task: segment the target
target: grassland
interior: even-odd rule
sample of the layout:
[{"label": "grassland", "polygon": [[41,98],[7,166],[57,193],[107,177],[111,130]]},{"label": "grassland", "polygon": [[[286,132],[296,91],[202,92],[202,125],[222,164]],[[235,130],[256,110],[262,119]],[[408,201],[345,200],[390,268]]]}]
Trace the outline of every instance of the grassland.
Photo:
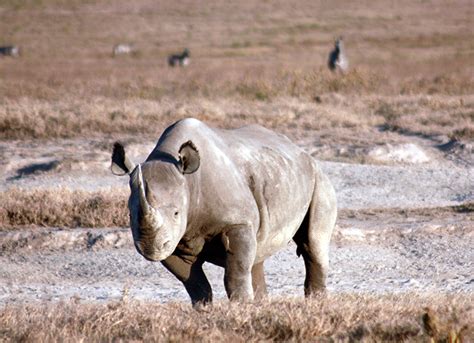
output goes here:
[{"label": "grassland", "polygon": [[[163,2],[159,4],[144,0],[130,4],[124,1],[100,1],[72,2],[44,0],[3,2],[0,6],[3,18],[0,24],[4,43],[17,43],[24,49],[21,58],[0,60],[2,79],[0,86],[0,137],[4,139],[40,138],[97,135],[122,132],[127,129],[132,133],[156,133],[163,123],[185,116],[196,116],[222,125],[232,118],[231,125],[262,121],[261,111],[266,113],[265,121],[276,106],[291,106],[291,98],[306,104],[321,116],[304,120],[310,130],[325,127],[364,127],[380,122],[390,128],[442,133],[472,138],[474,78],[472,62],[474,58],[474,34],[469,25],[472,11],[469,1],[456,1],[454,5],[442,1],[414,2],[406,1],[395,6],[382,1],[375,4],[352,4],[337,2],[330,6],[322,2],[300,1],[290,6],[284,2],[260,3],[249,1],[238,6],[215,2]],[[344,34],[352,70],[345,76],[331,74],[325,66],[333,38]],[[185,46],[191,49],[192,65],[184,70],[166,68],[166,55]],[[118,42],[133,42],[139,51],[138,56],[111,57],[111,48]],[[282,129],[294,120],[291,110],[288,118],[270,118],[269,125]],[[325,94],[339,94],[343,104],[336,109]],[[358,118],[341,118],[340,113],[350,113]]]},{"label": "grassland", "polygon": [[[341,0],[330,5],[323,2],[301,1],[290,5],[282,1],[267,3],[250,1],[237,5],[214,2],[192,1],[156,3],[144,0],[131,4],[125,1],[100,1],[72,2],[45,0],[2,2],[3,21],[0,25],[4,41],[21,45],[24,49],[22,59],[2,61],[4,72],[0,95],[7,98],[28,97],[58,99],[71,94],[83,98],[100,94],[108,97],[158,99],[164,96],[185,96],[216,97],[240,95],[251,98],[264,99],[279,95],[312,96],[326,92],[394,94],[472,94],[473,31],[469,27],[473,9],[469,1],[456,1],[454,5],[441,1],[416,2],[404,1],[394,6],[382,1],[375,4],[349,4]],[[327,56],[334,36],[344,34],[353,71],[347,78],[332,77],[325,69]],[[191,49],[194,67],[179,71],[166,68],[166,55],[185,46]],[[141,53],[135,57],[111,58],[112,45],[118,42],[134,42]]]},{"label": "grassland", "polygon": [[[222,127],[234,127],[252,123],[260,123],[297,139],[321,134],[326,141],[337,141],[349,145],[369,141],[376,130],[425,137],[444,136],[471,144],[474,139],[474,36],[472,25],[474,10],[471,0],[388,1],[366,2],[326,1],[243,1],[232,3],[219,1],[87,0],[5,0],[0,3],[0,45],[17,44],[23,49],[19,58],[0,57],[0,139],[4,142],[23,141],[38,144],[46,140],[102,138],[108,142],[114,139],[155,139],[165,126],[178,119],[192,116]],[[306,301],[302,299],[272,299],[251,304],[220,302],[211,307],[195,310],[183,303],[162,304],[128,301],[126,288],[120,303],[97,304],[82,302],[80,297],[57,303],[12,304],[0,307],[0,341],[316,341],[450,341],[473,340],[473,293],[451,295],[426,293],[390,295],[335,294]],[[11,189],[1,193],[0,232],[36,226],[69,228],[127,226],[126,194],[104,191],[90,192],[66,189],[61,190]],[[351,70],[345,75],[331,74],[325,66],[334,37],[344,35]],[[464,211],[472,214],[472,202],[458,208],[390,209],[390,216],[421,217],[428,221],[436,217]],[[192,61],[188,68],[172,69],[166,66],[166,56],[185,47],[190,48]],[[137,55],[112,57],[112,46],[119,42],[132,43],[139,49]],[[371,217],[383,210],[372,209],[367,211],[341,211],[341,219]]]}]

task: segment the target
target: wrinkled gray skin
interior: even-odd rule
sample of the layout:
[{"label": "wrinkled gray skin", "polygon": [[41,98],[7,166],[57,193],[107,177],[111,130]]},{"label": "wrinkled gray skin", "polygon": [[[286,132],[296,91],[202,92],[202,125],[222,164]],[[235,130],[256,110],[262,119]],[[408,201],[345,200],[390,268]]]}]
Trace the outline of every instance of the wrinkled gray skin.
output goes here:
[{"label": "wrinkled gray skin", "polygon": [[266,294],[263,265],[265,259],[294,240],[297,245],[297,254],[303,256],[306,268],[305,293],[308,296],[324,289],[328,266],[328,253],[330,240],[336,219],[336,197],[332,186],[315,161],[306,153],[283,136],[256,125],[230,130],[214,129],[195,119],[184,119],[167,128],[145,162],[136,166],[128,159],[122,145],[115,143],[112,159],[112,172],[129,173],[131,194],[129,199],[130,221],[136,250],[148,260],[159,261],[183,283],[191,298],[193,304],[212,301],[212,290],[202,268],[203,262],[209,262],[225,268],[225,288],[229,298],[249,300]]}]

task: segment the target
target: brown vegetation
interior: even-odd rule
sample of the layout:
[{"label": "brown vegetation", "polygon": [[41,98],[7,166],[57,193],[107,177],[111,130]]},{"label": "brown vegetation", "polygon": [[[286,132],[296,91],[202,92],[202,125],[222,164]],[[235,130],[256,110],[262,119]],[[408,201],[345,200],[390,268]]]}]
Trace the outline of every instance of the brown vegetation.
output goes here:
[{"label": "brown vegetation", "polygon": [[206,342],[225,341],[239,342],[274,341],[385,341],[390,342],[412,341],[426,342],[430,337],[435,342],[444,342],[451,338],[450,342],[467,342],[474,338],[472,324],[472,295],[430,295],[408,294],[379,296],[371,295],[334,295],[306,300],[299,298],[265,300],[254,303],[237,303],[219,302],[209,308],[193,309],[189,304],[177,303],[160,304],[126,301],[126,290],[124,290],[124,300],[118,303],[106,304],[81,303],[79,299],[73,299],[69,302],[43,305],[11,305],[0,310],[0,341],[78,341],[85,340],[90,342],[124,340],[138,340],[166,342],[173,341],[185,342],[192,341]]},{"label": "brown vegetation", "polygon": [[190,98],[186,102],[168,99],[157,102],[142,100],[113,100],[102,98],[93,98],[86,102],[67,100],[53,102],[27,99],[6,102],[0,109],[0,139],[56,138],[107,135],[152,135],[155,139],[164,127],[175,120],[186,117],[195,117],[219,126],[239,126],[243,123],[261,123],[280,130],[296,125],[295,118],[306,129],[318,129],[330,127],[367,127],[384,121],[370,113],[363,113],[369,109],[358,101],[349,109],[349,99],[340,104],[340,99],[329,97],[322,97],[324,103],[319,104],[312,101],[296,101],[290,98],[275,99],[271,102],[261,102],[227,99],[209,100],[202,98]]},{"label": "brown vegetation", "polygon": [[54,227],[103,227],[128,226],[127,194],[119,191],[111,192],[103,191],[99,192],[75,191],[67,189],[23,191],[16,188],[2,193],[2,207],[0,211],[0,228],[11,228],[16,226],[31,225]]},{"label": "brown vegetation", "polygon": [[[248,1],[237,5],[219,2],[172,2],[158,3],[142,0],[133,2],[99,0],[79,1],[43,0],[37,1],[4,1],[0,6],[3,17],[0,26],[4,41],[21,45],[23,52],[21,58],[0,60],[3,72],[0,87],[0,139],[40,138],[86,136],[92,134],[157,133],[164,124],[185,116],[193,116],[223,124],[262,122],[273,127],[289,125],[302,114],[293,108],[289,115],[268,121],[269,116],[285,110],[285,104],[295,99],[308,107],[311,118],[304,120],[304,129],[318,129],[322,127],[359,127],[381,124],[392,130],[412,130],[423,133],[440,133],[472,139],[474,82],[472,68],[474,54],[469,1],[446,2],[442,1],[416,2],[404,1],[395,7],[387,1],[368,4],[340,2],[330,3],[303,0],[296,3]],[[351,68],[347,75],[333,75],[326,69],[326,60],[335,35],[344,34]],[[191,49],[192,61],[188,68],[172,69],[166,66],[166,56],[185,47]],[[118,42],[133,42],[139,51],[136,56],[112,57],[111,47]],[[342,105],[327,100],[327,94],[337,94]]]},{"label": "brown vegetation", "polygon": [[343,97],[333,94],[319,95],[313,99],[277,98],[270,101],[261,101],[226,98],[222,99],[190,98],[185,101],[167,98],[157,101],[138,99],[114,100],[100,97],[90,98],[87,102],[69,98],[53,102],[33,99],[5,100],[0,108],[0,139],[22,139],[39,138],[44,139],[74,137],[137,135],[156,138],[165,127],[174,121],[186,117],[195,117],[216,126],[233,127],[251,123],[259,123],[284,133],[299,129],[303,132],[311,131],[346,129],[368,129],[376,126],[406,134],[431,135],[445,134],[462,139],[472,140],[474,129],[474,98],[470,96],[463,97],[429,96],[424,95],[388,97],[367,95],[363,96],[347,95]]},{"label": "brown vegetation", "polygon": [[[312,96],[327,92],[405,94],[472,94],[474,89],[472,66],[473,56],[470,1],[447,2],[441,1],[418,2],[404,1],[395,6],[386,1],[365,4],[340,1],[329,3],[304,0],[289,4],[283,1],[269,3],[256,1],[235,4],[195,1],[157,3],[146,0],[133,2],[101,0],[75,1],[43,0],[39,1],[3,1],[1,7],[3,18],[0,27],[4,40],[18,44],[24,49],[21,59],[0,61],[5,66],[0,87],[0,97],[9,98],[31,97],[45,99],[58,99],[71,94],[86,99],[94,95],[116,98],[160,99],[164,96],[200,96],[209,97],[242,95],[249,98],[266,99],[279,95],[292,96]],[[346,78],[334,77],[325,69],[327,57],[335,36],[344,34],[352,71]],[[170,70],[166,65],[166,55],[190,47],[192,59],[191,66],[185,70]],[[133,42],[140,53],[134,57],[112,58],[112,46],[119,42]]]},{"label": "brown vegetation", "polygon": [[467,202],[461,205],[442,207],[418,208],[397,208],[379,209],[375,208],[369,209],[351,210],[343,209],[338,212],[338,218],[343,219],[358,219],[363,220],[371,217],[384,216],[388,216],[391,218],[396,218],[405,219],[409,218],[412,220],[416,218],[420,219],[431,220],[437,217],[451,217],[457,213],[466,215],[468,220],[474,220],[474,202]]},{"label": "brown vegetation", "polygon": [[[444,134],[456,139],[473,140],[474,124],[473,34],[470,28],[469,1],[416,3],[406,1],[395,7],[383,1],[376,4],[327,3],[302,0],[293,4],[249,1],[238,5],[214,2],[155,3],[145,0],[135,2],[98,0],[80,1],[43,0],[43,1],[4,1],[0,7],[4,17],[0,24],[5,42],[19,44],[24,50],[20,59],[0,59],[3,72],[0,87],[0,139],[58,138],[112,135],[146,135],[156,137],[167,124],[184,117],[196,117],[216,125],[229,127],[252,123],[260,123],[284,133],[296,129],[302,132],[326,129],[364,129],[378,127],[407,134],[430,135]],[[326,69],[326,61],[334,36],[344,34],[351,70],[347,75],[333,75]],[[192,61],[188,68],[172,69],[166,66],[166,55],[187,46],[191,51]],[[140,52],[135,56],[112,57],[111,50],[114,43],[133,42]]]},{"label": "brown vegetation", "polygon": [[449,135],[453,138],[473,140],[474,136],[474,103],[464,101],[462,97],[458,98],[446,97],[434,97],[426,96],[417,98],[409,97],[400,97],[375,101],[373,105],[376,114],[382,116],[385,121],[384,125],[386,129],[400,132],[406,134],[430,136],[428,135],[445,134]]}]

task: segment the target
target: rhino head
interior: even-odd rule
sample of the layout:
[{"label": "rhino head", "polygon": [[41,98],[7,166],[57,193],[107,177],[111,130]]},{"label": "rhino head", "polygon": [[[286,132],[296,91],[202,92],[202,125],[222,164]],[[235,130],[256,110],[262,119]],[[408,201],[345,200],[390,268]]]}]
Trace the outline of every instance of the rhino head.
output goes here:
[{"label": "rhino head", "polygon": [[177,159],[167,153],[155,152],[156,158],[149,159],[145,162],[136,166],[126,155],[123,145],[116,142],[113,149],[111,171],[116,175],[129,175],[130,179],[129,183],[131,192],[128,203],[130,215],[130,224],[135,246],[138,252],[148,260],[155,261],[164,260],[172,254],[186,230],[189,205],[189,194],[185,175],[196,172],[200,165],[200,158],[198,150],[192,142],[188,141],[180,146]]}]

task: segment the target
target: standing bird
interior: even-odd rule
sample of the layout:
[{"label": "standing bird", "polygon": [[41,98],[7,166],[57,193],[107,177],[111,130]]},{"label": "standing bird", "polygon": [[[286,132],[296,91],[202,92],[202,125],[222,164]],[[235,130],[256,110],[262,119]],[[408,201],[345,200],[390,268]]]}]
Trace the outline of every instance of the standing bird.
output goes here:
[{"label": "standing bird", "polygon": [[344,47],[342,37],[340,37],[335,40],[335,46],[329,55],[328,66],[331,71],[339,71],[343,73],[347,72],[349,66]]},{"label": "standing bird", "polygon": [[180,66],[183,67],[188,65],[190,61],[190,53],[189,51],[186,47],[183,52],[184,53],[170,55],[168,58],[168,63],[170,67]]}]

